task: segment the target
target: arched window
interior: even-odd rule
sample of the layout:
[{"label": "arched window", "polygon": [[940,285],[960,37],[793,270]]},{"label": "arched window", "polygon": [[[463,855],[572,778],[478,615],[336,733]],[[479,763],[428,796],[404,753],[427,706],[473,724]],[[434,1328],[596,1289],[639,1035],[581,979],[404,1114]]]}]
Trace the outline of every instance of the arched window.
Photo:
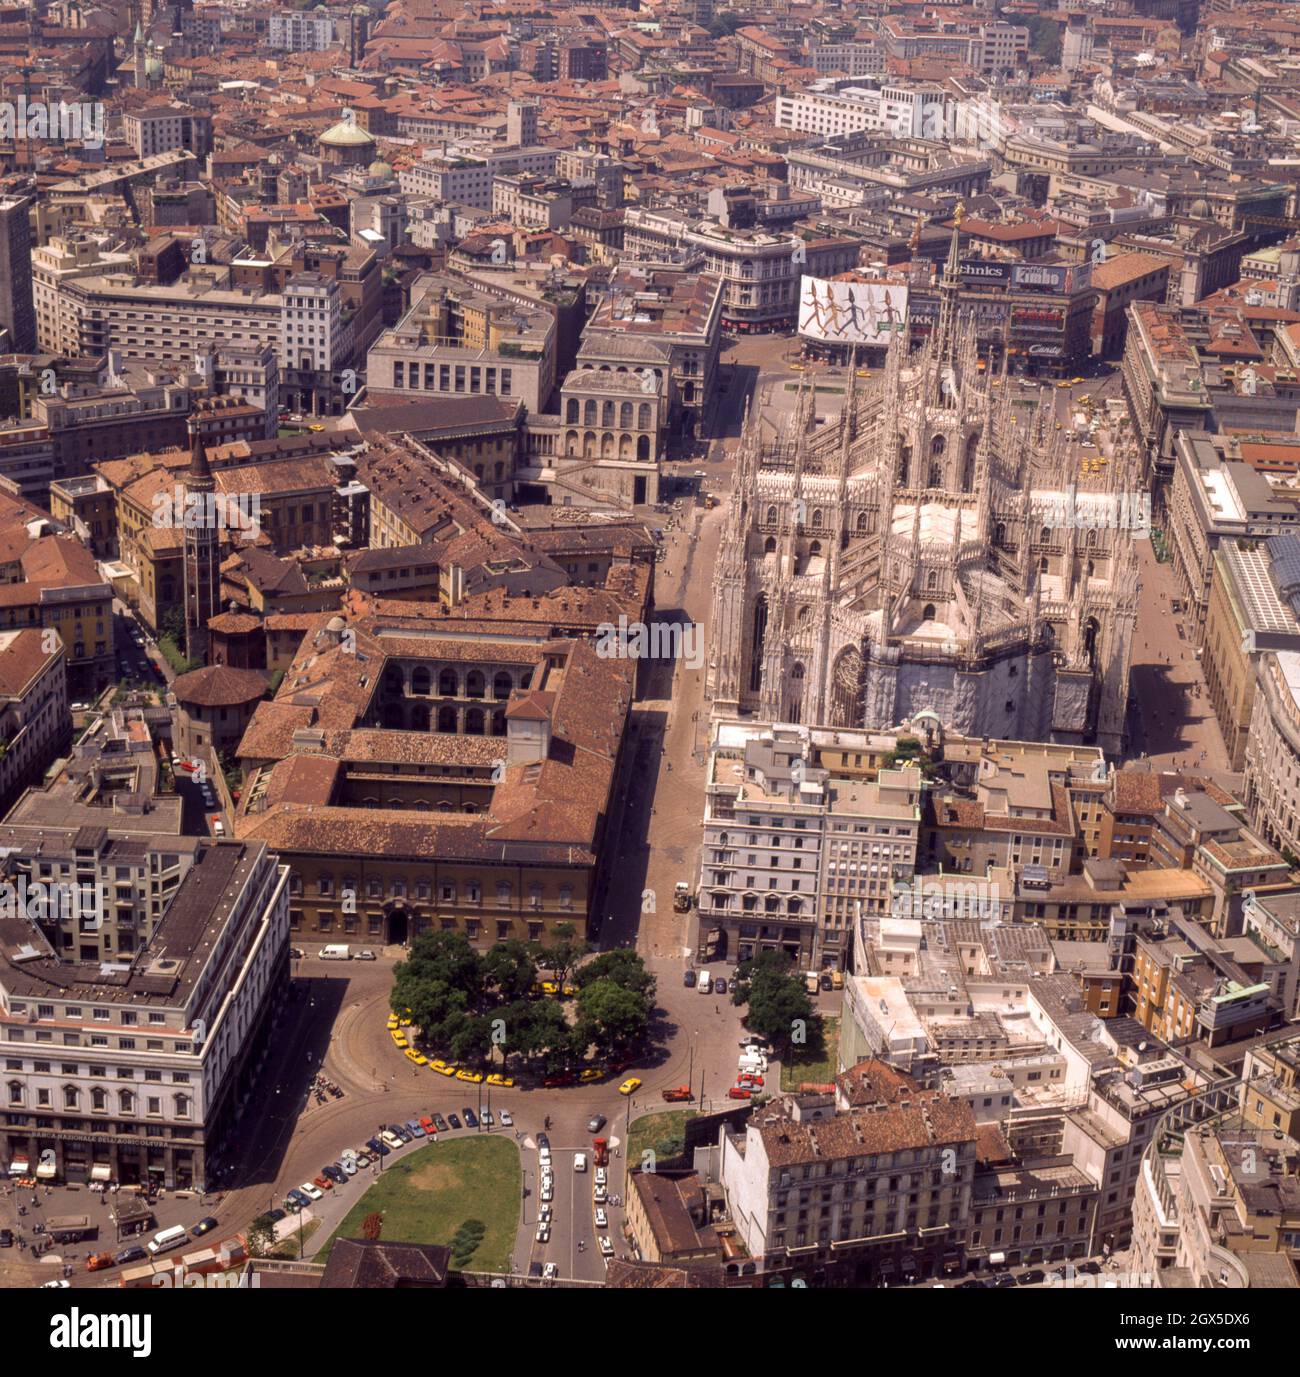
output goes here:
[{"label": "arched window", "polygon": [[767,554],[775,553],[777,548],[775,538],[770,536],[765,540],[764,547],[764,553]]},{"label": "arched window", "polygon": [[63,1092],[63,1108],[74,1110],[78,1108],[79,1098],[79,1092],[76,1086],[70,1085],[66,1085],[62,1088]]},{"label": "arched window", "polygon": [[1040,533],[1040,544],[1049,544],[1051,540],[1050,528],[1043,527]]},{"label": "arched window", "polygon": [[437,730],[441,733],[457,733],[457,723],[456,710],[450,706],[444,706],[438,709],[437,722]]},{"label": "arched window", "polygon": [[805,623],[809,620],[811,613],[811,609],[807,604],[800,607],[798,614],[798,619],[800,623]]},{"label": "arched window", "polygon": [[493,678],[493,689],[494,697],[499,700],[508,698],[514,686],[511,676],[506,671],[499,671]]},{"label": "arched window", "polygon": [[651,425],[651,407],[649,403],[642,403],[638,405],[637,420],[637,428],[643,430],[648,430]]},{"label": "arched window", "polygon": [[175,1116],[179,1118],[188,1118],[190,1111],[190,1100],[188,1096],[184,1094],[179,1094],[174,1097]]},{"label": "arched window", "polygon": [[439,675],[439,695],[445,697],[456,696],[458,692],[458,686],[455,672],[450,669],[443,669]]},{"label": "arched window", "polygon": [[614,424],[615,406],[612,400],[607,399],[602,403],[601,414],[601,425],[605,427],[612,427]]},{"label": "arched window", "polygon": [[571,397],[567,400],[566,411],[566,423],[571,424],[578,424],[580,411],[578,398]]},{"label": "arched window", "polygon": [[119,1112],[125,1114],[130,1114],[134,1112],[135,1096],[130,1090],[122,1090],[118,1092]]},{"label": "arched window", "polygon": [[485,676],[479,670],[470,670],[466,677],[465,696],[469,698],[480,699],[485,696]]},{"label": "arched window", "polygon": [[494,736],[505,736],[507,732],[506,714],[502,711],[497,711],[492,714],[491,723],[491,734]]},{"label": "arched window", "polygon": [[932,590],[938,588],[938,572],[933,570],[928,572],[927,581],[927,589]]},{"label": "arched window", "polygon": [[411,693],[418,695],[428,695],[430,691],[431,679],[430,670],[424,667],[418,667],[413,672],[411,678]]},{"label": "arched window", "polygon": [[629,401],[623,401],[620,405],[620,409],[619,413],[620,417],[619,422],[620,427],[624,429],[630,429],[633,424],[633,404]]},{"label": "arched window", "polygon": [[946,447],[946,438],[942,435],[936,435],[932,438],[930,449],[932,457],[939,457],[943,455]]},{"label": "arched window", "polygon": [[583,419],[584,426],[594,426],[596,423],[597,411],[597,406],[594,399],[587,399],[584,404]]},{"label": "arched window", "polygon": [[922,617],[924,621],[933,621],[936,617],[936,608],[934,604],[928,604],[923,608]]},{"label": "arched window", "polygon": [[465,717],[465,733],[473,735],[484,735],[484,714],[482,710],[475,708],[467,711]]},{"label": "arched window", "polygon": [[1006,535],[1006,528],[1005,523],[1000,522],[995,526],[994,535],[994,546],[1000,548],[1004,546]]},{"label": "arched window", "polygon": [[815,529],[820,530],[823,524],[823,513],[821,509],[815,509],[812,514],[811,526]]},{"label": "arched window", "polygon": [[102,1087],[93,1087],[91,1093],[92,1111],[103,1112],[107,1106],[107,1093]]},{"label": "arched window", "polygon": [[775,525],[777,522],[777,508],[774,506],[768,506],[766,521],[768,525]]},{"label": "arched window", "polygon": [[864,512],[857,515],[856,522],[856,529],[858,533],[866,533],[868,526],[867,514]]},{"label": "arched window", "polygon": [[819,556],[822,552],[822,547],[819,541],[814,540],[809,547],[809,553],[810,557]]},{"label": "arched window", "polygon": [[928,486],[931,488],[941,488],[943,485],[942,467],[938,464],[931,464],[930,469]]}]

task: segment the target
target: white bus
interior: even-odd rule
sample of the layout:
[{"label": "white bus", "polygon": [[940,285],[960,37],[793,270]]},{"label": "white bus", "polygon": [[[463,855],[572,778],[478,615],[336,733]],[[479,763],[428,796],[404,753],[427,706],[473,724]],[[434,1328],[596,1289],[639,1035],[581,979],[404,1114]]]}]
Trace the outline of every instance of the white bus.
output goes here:
[{"label": "white bus", "polygon": [[180,1224],[161,1231],[147,1244],[148,1251],[155,1256],[167,1251],[183,1243],[188,1237],[186,1228]]}]

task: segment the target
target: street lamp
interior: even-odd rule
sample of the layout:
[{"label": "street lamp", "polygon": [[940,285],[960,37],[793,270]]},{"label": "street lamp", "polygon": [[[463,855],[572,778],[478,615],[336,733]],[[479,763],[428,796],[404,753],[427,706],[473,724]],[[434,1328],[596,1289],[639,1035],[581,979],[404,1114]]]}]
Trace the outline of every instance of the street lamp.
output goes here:
[{"label": "street lamp", "polygon": [[[376,1141],[382,1149],[385,1145],[381,1136],[384,1130],[385,1126],[380,1123],[376,1137]],[[379,1165],[379,1173],[382,1174],[384,1154],[382,1150],[377,1154]]]}]

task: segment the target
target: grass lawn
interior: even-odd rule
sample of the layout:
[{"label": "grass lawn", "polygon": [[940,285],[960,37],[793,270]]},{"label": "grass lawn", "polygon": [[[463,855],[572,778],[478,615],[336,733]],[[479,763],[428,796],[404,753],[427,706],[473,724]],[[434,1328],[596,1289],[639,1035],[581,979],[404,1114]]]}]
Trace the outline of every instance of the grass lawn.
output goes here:
[{"label": "grass lawn", "polygon": [[692,1108],[646,1114],[632,1121],[626,1150],[629,1167],[640,1167],[645,1150],[652,1150],[660,1157],[677,1155],[677,1149],[671,1149],[670,1145],[674,1143],[680,1148],[687,1120],[697,1115],[698,1111]]},{"label": "grass lawn", "polygon": [[447,1245],[466,1220],[479,1219],[487,1230],[464,1270],[503,1272],[515,1245],[522,1184],[518,1149],[512,1137],[485,1134],[454,1141],[437,1142],[412,1152],[384,1170],[379,1179],[365,1191],[328,1243],[313,1260],[325,1263],[335,1237],[362,1237],[362,1221],[373,1212],[383,1213],[383,1240]]},{"label": "grass lawn", "polygon": [[836,1053],[839,1031],[839,1019],[832,1017],[822,1019],[824,1049],[821,1055],[793,1055],[781,1065],[781,1090],[788,1092],[795,1091],[801,1082],[829,1083],[835,1074]]}]

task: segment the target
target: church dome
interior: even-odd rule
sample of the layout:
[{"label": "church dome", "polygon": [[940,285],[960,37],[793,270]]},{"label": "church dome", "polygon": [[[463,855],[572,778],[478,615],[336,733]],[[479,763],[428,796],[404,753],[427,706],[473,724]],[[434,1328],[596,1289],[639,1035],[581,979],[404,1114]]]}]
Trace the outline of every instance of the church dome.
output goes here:
[{"label": "church dome", "polygon": [[320,135],[319,143],[324,146],[338,148],[358,148],[374,146],[376,141],[369,133],[356,124],[345,120],[330,128]]},{"label": "church dome", "polygon": [[369,176],[376,179],[387,180],[391,178],[393,174],[392,165],[382,159],[376,159],[368,168]]}]

